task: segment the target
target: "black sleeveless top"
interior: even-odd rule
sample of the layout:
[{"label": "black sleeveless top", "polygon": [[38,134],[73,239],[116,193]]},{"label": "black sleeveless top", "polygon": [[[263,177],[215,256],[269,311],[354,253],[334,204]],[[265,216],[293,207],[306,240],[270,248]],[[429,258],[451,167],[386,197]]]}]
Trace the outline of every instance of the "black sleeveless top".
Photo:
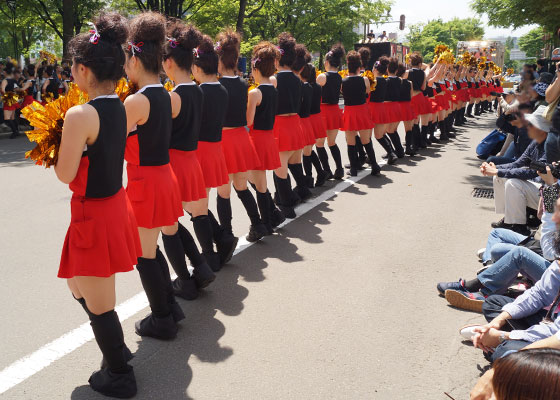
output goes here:
[{"label": "black sleeveless top", "polygon": [[320,109],[322,93],[322,87],[317,83],[313,83],[315,84],[311,84],[313,88],[313,93],[311,109],[310,113],[311,115],[318,114],[322,111]]},{"label": "black sleeveless top", "polygon": [[28,88],[27,91],[27,95],[32,96],[34,96],[36,93],[36,80],[34,79],[30,79],[32,80],[27,80],[32,83],[31,84]]},{"label": "black sleeveless top", "polygon": [[385,78],[381,77],[377,77],[376,80],[376,85],[375,89],[370,95],[370,101],[373,102],[384,102],[385,100],[387,88],[387,81]]},{"label": "black sleeveless top", "polygon": [[425,79],[425,74],[423,70],[415,68],[412,68],[412,69],[408,71],[408,80],[412,81],[412,86],[414,91],[420,91]]},{"label": "black sleeveless top", "polygon": [[89,198],[103,198],[115,195],[122,188],[122,181],[124,158],[127,136],[127,123],[125,107],[117,95],[90,100],[88,104],[95,108],[99,117],[99,130],[97,139],[92,145],[88,145],[84,156],[88,156],[89,164],[87,174],[87,180],[85,196]]},{"label": "black sleeveless top", "polygon": [[302,91],[301,106],[298,115],[302,118],[309,118],[311,109],[313,94],[313,88],[308,82],[304,83],[303,82]]},{"label": "black sleeveless top", "polygon": [[257,87],[261,92],[262,96],[261,103],[256,108],[253,125],[253,129],[260,130],[272,130],[274,126],[276,111],[277,110],[278,94],[276,88],[271,84],[262,84]]},{"label": "black sleeveless top", "polygon": [[59,86],[57,82],[54,78],[48,78],[49,80],[49,84],[48,84],[46,89],[45,92],[50,93],[52,94],[53,98],[53,99],[57,99],[59,97],[58,86]]},{"label": "black sleeveless top", "polygon": [[438,94],[442,92],[442,90],[440,86],[441,83],[440,82],[436,82],[435,85],[434,84],[432,88],[436,91],[435,92]]},{"label": "black sleeveless top", "polygon": [[387,89],[385,99],[385,101],[397,102],[400,98],[401,79],[399,77],[393,76],[395,77],[391,76],[387,78]]},{"label": "black sleeveless top", "polygon": [[137,93],[141,93],[149,99],[150,109],[148,119],[144,124],[138,125],[136,131],[130,133],[129,136],[137,135],[138,139],[139,153],[139,166],[157,166],[164,165],[169,163],[169,150],[171,137],[172,121],[171,101],[168,93],[161,84],[155,84],[146,86]]},{"label": "black sleeveless top", "polygon": [[223,77],[218,80],[226,89],[228,93],[228,105],[223,127],[242,127],[247,125],[246,114],[247,108],[248,86],[247,82],[243,79],[239,77]]},{"label": "black sleeveless top", "polygon": [[13,92],[14,90],[17,86],[17,82],[15,79],[11,78],[6,78],[7,83],[5,88],[5,92]]},{"label": "black sleeveless top", "polygon": [[303,86],[301,81],[292,71],[279,71],[276,77],[277,81],[278,101],[277,115],[285,114],[298,113],[300,109],[302,97],[301,91]]},{"label": "black sleeveless top", "polygon": [[344,100],[344,106],[350,106],[361,105],[365,103],[366,99],[366,87],[364,79],[362,76],[358,75],[359,76],[348,76],[342,80],[342,92]]},{"label": "black sleeveless top", "polygon": [[426,85],[426,89],[423,92],[424,95],[428,97],[434,97],[434,92],[433,87]]},{"label": "black sleeveless top", "polygon": [[200,86],[204,95],[199,141],[212,142],[220,142],[222,139],[222,127],[223,129],[228,103],[228,91],[218,82],[213,83],[203,83]]},{"label": "black sleeveless top", "polygon": [[189,84],[180,84],[175,87],[173,91],[179,95],[181,99],[181,106],[179,114],[172,120],[172,129],[170,145],[170,149],[175,149],[183,151],[193,151],[197,149],[202,114],[203,94],[202,90],[194,83]]},{"label": "black sleeveless top", "polygon": [[342,83],[342,77],[336,72],[326,72],[326,82],[322,89],[322,103],[327,104],[334,104],[338,105],[340,92]]},{"label": "black sleeveless top", "polygon": [[404,102],[412,101],[411,100],[411,92],[412,84],[410,80],[406,79],[402,79],[401,82],[399,97],[399,101]]}]

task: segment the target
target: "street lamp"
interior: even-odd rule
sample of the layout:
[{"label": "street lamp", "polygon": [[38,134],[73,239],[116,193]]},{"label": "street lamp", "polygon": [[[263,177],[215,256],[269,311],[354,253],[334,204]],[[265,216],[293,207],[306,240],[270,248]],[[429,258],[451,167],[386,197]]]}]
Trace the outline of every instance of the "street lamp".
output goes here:
[{"label": "street lamp", "polygon": [[12,36],[13,40],[14,52],[14,56],[17,61],[18,54],[17,41],[16,26],[15,28],[16,18],[16,0],[6,0],[7,5],[10,10],[12,14],[12,27],[13,31]]}]

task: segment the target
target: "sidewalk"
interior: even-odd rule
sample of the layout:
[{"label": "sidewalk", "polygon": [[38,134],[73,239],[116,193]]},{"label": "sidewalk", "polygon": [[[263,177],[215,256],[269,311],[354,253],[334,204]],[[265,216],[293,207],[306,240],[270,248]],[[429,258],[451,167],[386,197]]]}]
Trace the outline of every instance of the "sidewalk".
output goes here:
[{"label": "sidewalk", "polygon": [[[383,167],[383,177],[367,177],[283,228],[279,233],[237,255],[219,274],[218,278],[198,300],[191,302],[180,301],[187,316],[175,342],[160,342],[135,336],[133,325],[147,310],[124,321],[125,341],[136,356],[132,362],[138,382],[138,399],[445,399],[444,391],[457,399],[465,399],[486,363],[480,351],[462,343],[457,331],[463,324],[483,321],[482,315],[452,309],[437,293],[435,283],[471,275],[479,266],[474,252],[483,245],[495,217],[491,200],[471,198],[473,187],[490,187],[492,181],[479,176],[474,148],[491,128],[492,117],[484,117],[449,144],[423,151],[424,157],[409,158],[392,167]],[[88,375],[98,367],[101,356],[94,342],[90,341],[4,394],[1,399],[102,399],[87,387]],[[39,343],[41,330],[36,330]]]}]

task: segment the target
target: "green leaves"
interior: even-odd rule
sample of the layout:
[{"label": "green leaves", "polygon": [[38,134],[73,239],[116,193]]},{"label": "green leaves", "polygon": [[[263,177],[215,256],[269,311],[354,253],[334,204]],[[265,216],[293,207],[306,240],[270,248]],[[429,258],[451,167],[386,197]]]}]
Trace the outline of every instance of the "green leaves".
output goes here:
[{"label": "green leaves", "polygon": [[540,58],[541,49],[544,47],[543,37],[544,33],[542,28],[535,28],[519,38],[518,45],[520,49],[526,52],[527,57],[533,57]]},{"label": "green leaves", "polygon": [[560,20],[560,2],[557,0],[541,0],[537,1],[517,0],[474,0],[471,4],[472,9],[480,14],[487,14],[490,26],[518,28],[525,25],[537,24],[543,27],[549,32],[551,32],[558,28],[558,24]]}]

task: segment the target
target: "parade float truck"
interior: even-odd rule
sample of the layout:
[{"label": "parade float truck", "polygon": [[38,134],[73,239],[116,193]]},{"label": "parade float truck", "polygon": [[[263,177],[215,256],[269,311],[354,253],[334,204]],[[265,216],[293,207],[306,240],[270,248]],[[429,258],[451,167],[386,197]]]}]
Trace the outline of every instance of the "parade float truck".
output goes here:
[{"label": "parade float truck", "polygon": [[491,61],[498,66],[502,68],[504,67],[505,49],[504,43],[500,41],[459,41],[457,44],[457,57],[461,57],[464,52],[468,51],[473,57],[477,58],[486,57],[487,61]]},{"label": "parade float truck", "polygon": [[367,69],[372,69],[375,62],[382,56],[393,57],[397,58],[401,63],[405,63],[406,54],[410,53],[410,48],[399,43],[391,42],[376,42],[364,41],[362,40],[354,45],[354,49],[357,50],[362,47],[368,47],[371,53]]}]

